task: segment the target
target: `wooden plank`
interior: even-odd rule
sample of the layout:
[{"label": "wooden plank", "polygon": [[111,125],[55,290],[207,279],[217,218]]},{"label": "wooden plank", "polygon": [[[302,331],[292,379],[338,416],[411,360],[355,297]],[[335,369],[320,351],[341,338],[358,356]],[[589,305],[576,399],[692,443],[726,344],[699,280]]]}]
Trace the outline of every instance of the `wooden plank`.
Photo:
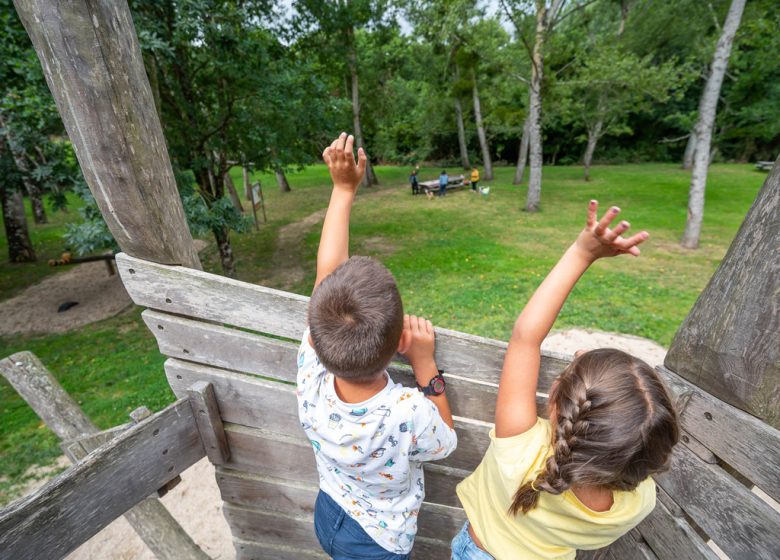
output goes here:
[{"label": "wooden plank", "polygon": [[0,557],[17,560],[63,557],[95,534],[113,520],[141,501],[205,455],[189,402],[181,399],[159,413],[122,433],[112,441],[89,454],[86,458],[33,493],[11,504],[0,513]]},{"label": "wooden plank", "polygon": [[[234,536],[242,541],[260,542],[277,546],[281,545],[309,551],[317,551],[322,550],[314,532],[313,514],[299,515],[275,511],[265,511],[237,506],[232,504],[225,504],[224,512]],[[446,538],[442,538],[443,534],[439,534],[437,538],[425,536],[422,527],[415,540],[413,557],[423,559],[446,558],[450,551],[449,543],[456,531],[452,535],[446,534]],[[445,530],[450,531],[451,527],[447,526]]]},{"label": "wooden plank", "polygon": [[659,499],[654,510],[637,527],[643,538],[660,560],[718,560],[717,556],[707,545],[683,517],[675,517]]},{"label": "wooden plank", "polygon": [[686,446],[677,446],[673,452],[670,471],[655,476],[657,482],[708,536],[731,558],[775,559],[780,548],[780,515],[767,504],[720,468],[700,461]]},{"label": "wooden plank", "polygon": [[[186,396],[188,387],[201,380],[213,384],[217,403],[224,421],[281,433],[303,433],[300,429],[294,386],[173,359],[169,359],[164,366],[172,389],[177,396]],[[473,470],[480,463],[489,444],[488,427],[463,419],[455,419],[455,429],[458,435],[458,447],[450,456],[436,463],[460,469]]]},{"label": "wooden plank", "polygon": [[[161,352],[171,357],[230,370],[264,376],[294,383],[297,371],[296,358],[298,345],[248,332],[149,310],[145,310],[142,315],[147,325],[156,338]],[[495,416],[495,402],[497,394],[497,385],[445,373],[448,398],[454,415],[493,423]],[[388,370],[393,380],[405,386],[414,387],[416,382],[409,366],[393,365]],[[540,415],[545,415],[547,397],[540,394],[537,398],[537,404]]]},{"label": "wooden plank", "polygon": [[67,2],[52,2],[45,0],[15,0],[14,4],[34,47],[84,176],[111,233],[123,250],[146,259],[200,268],[200,264],[186,220],[131,16],[127,3],[110,0],[75,0]]},{"label": "wooden plank", "polygon": [[[225,427],[226,436],[231,450],[231,456],[225,466],[237,470],[301,483],[318,484],[317,470],[311,446],[302,432],[296,432],[292,435],[272,432],[228,423]],[[437,504],[460,507],[455,491],[455,486],[470,472],[435,464],[425,464],[426,501]]]},{"label": "wooden plank", "polygon": [[187,391],[201,438],[207,455],[212,463],[216,465],[223,465],[229,456],[229,451],[219,410],[216,400],[213,386],[209,382],[199,381],[188,387]]},{"label": "wooden plank", "polygon": [[[242,472],[221,468],[217,473],[217,481],[224,501],[240,507],[267,512],[279,512],[302,516],[313,515],[314,506],[319,488],[315,482],[304,483]],[[418,535],[438,539],[446,537],[451,539],[467,520],[464,511],[460,508],[425,502],[418,519],[419,526]],[[242,534],[241,538],[252,540],[261,540],[262,525],[256,523],[254,531]]]},{"label": "wooden plank", "polygon": [[760,418],[776,428],[780,428],[780,341],[777,304],[780,291],[780,260],[777,255],[780,244],[780,165],[776,164],[761,188],[720,265],[677,331],[665,359],[665,365],[676,373],[717,397]]},{"label": "wooden plank", "polygon": [[329,559],[330,557],[322,551],[318,544],[317,549],[302,549],[284,545],[277,545],[243,540],[234,538],[234,544],[236,551],[236,560],[286,560]]},{"label": "wooden plank", "polygon": [[[136,304],[166,312],[235,326],[255,331],[298,340],[305,329],[308,298],[182,267],[166,266],[134,258],[126,254],[118,254],[116,258],[117,266],[125,286]],[[450,373],[476,380],[498,384],[506,343],[437,327],[436,357],[438,366]],[[571,358],[555,353],[543,352],[540,370],[540,391],[546,392],[554,378],[563,370]]]},{"label": "wooden plank", "polygon": [[719,457],[776,500],[780,501],[780,452],[780,431],[762,422],[756,418],[718,399],[693,385],[665,367],[658,367],[657,370],[667,384],[680,400],[680,424],[686,431]]}]

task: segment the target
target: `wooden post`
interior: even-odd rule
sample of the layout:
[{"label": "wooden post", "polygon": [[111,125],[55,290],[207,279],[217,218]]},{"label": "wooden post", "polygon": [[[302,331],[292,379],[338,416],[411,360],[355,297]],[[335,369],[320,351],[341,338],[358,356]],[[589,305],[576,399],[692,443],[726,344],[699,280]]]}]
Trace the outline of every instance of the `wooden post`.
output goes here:
[{"label": "wooden post", "polygon": [[780,283],[780,165],[776,162],[722,262],[677,332],[665,360],[665,366],[723,400],[760,418],[776,428],[780,428],[780,326],[778,312]]},{"label": "wooden post", "polygon": [[125,0],[14,0],[14,5],[31,39],[88,185],[112,234],[123,251],[143,259],[168,264],[178,264],[200,269],[200,262],[187,225],[128,5]]},{"label": "wooden post", "polygon": [[[97,434],[98,430],[37,357],[29,352],[21,352],[0,360],[0,375],[4,376],[51,430],[62,440],[73,440],[87,434]],[[208,560],[209,558],[189,536],[157,498],[147,498],[125,513],[125,517],[136,532],[157,558],[164,559]],[[83,438],[80,442],[81,451],[75,450],[67,455],[72,460],[84,456],[100,446],[101,441]]]}]

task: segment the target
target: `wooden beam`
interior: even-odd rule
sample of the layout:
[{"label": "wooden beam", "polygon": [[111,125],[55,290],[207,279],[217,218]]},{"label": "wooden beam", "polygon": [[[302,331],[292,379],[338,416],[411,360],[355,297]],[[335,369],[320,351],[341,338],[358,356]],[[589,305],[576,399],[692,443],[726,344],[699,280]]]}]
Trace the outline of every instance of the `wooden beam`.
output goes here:
[{"label": "wooden beam", "polygon": [[[26,560],[63,557],[103,528],[205,455],[189,401],[185,399],[176,402],[162,411],[134,426],[94,452],[35,492],[15,502],[0,512],[0,556],[5,559]],[[189,558],[209,558],[202,553],[198,556],[185,556]]]},{"label": "wooden beam", "polygon": [[187,391],[206,453],[212,463],[216,465],[222,465],[228,460],[230,453],[214,391],[213,385],[205,381],[199,381],[188,387]]},{"label": "wooden beam", "polygon": [[776,163],[755,200],[725,257],[676,334],[665,359],[666,367],[719,398],[760,418],[776,428],[780,428],[780,329],[777,306],[780,285],[780,165]]},{"label": "wooden beam", "polygon": [[129,8],[125,0],[14,0],[14,5],[30,37],[87,183],[112,234],[123,251],[148,260],[200,268],[200,262],[187,225]]}]

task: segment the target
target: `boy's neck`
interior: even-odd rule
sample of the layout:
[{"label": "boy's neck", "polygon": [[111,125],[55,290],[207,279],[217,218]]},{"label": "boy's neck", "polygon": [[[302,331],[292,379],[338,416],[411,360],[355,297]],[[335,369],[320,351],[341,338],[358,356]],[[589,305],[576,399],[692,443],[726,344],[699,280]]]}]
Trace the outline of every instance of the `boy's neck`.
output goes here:
[{"label": "boy's neck", "polygon": [[337,396],[344,402],[350,404],[364,402],[380,392],[386,387],[388,382],[386,374],[383,372],[377,375],[375,379],[369,382],[360,382],[362,383],[351,382],[345,379],[334,376],[334,386]]}]

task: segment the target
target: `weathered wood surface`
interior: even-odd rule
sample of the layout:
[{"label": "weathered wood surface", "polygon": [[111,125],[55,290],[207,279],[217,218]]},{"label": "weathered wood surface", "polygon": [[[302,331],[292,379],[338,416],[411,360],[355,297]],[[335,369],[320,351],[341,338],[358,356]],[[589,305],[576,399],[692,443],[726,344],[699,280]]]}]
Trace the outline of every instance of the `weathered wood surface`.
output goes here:
[{"label": "weathered wood surface", "polygon": [[775,164],[723,260],[676,334],[665,359],[667,367],[713,395],[762,419],[780,429],[780,312],[778,295],[780,291],[780,258],[777,251],[780,246],[780,165]]},{"label": "weathered wood surface", "polygon": [[129,429],[109,443],[92,452],[83,460],[35,492],[11,504],[0,513],[0,558],[18,560],[25,559],[58,558],[66,555],[113,520],[141,501],[205,455],[189,402],[181,399],[153,417]]},{"label": "weathered wood surface", "polygon": [[36,356],[29,352],[20,352],[0,360],[0,373],[33,409],[49,428],[62,440],[73,440],[83,435],[96,433],[98,430],[95,426]]},{"label": "weathered wood surface", "polygon": [[[172,357],[239,372],[244,372],[294,383],[297,371],[296,354],[299,345],[230,328],[149,310],[145,310],[142,315],[151,332],[156,336],[160,350],[164,354]],[[484,382],[477,382],[445,372],[449,403],[455,415],[487,422],[494,422],[497,385]],[[416,384],[411,368],[394,363],[388,370],[393,380],[412,388]],[[546,397],[541,394],[536,399],[540,414],[545,414]]]},{"label": "weathered wood surface", "polygon": [[[200,380],[213,384],[217,403],[224,421],[281,433],[304,433],[300,430],[295,390],[292,385],[270,381],[170,358],[164,365],[171,387],[176,395],[182,397],[187,396],[187,388]],[[458,447],[450,456],[436,463],[460,469],[473,470],[480,463],[489,444],[488,427],[462,419],[455,419],[455,429],[458,435]]]},{"label": "weathered wood surface", "polygon": [[[628,533],[609,546],[601,549],[584,551],[577,551],[576,560],[660,560],[648,546],[646,543],[635,540],[631,533]],[[678,557],[674,556],[668,559],[673,560]]]},{"label": "weathered wood surface", "polygon": [[[126,254],[118,254],[115,260],[126,289],[136,304],[166,312],[230,325],[292,339],[299,340],[305,328],[308,298],[302,296],[258,286],[182,267],[166,266],[134,258]],[[498,383],[507,343],[445,329],[437,328],[436,358],[438,366],[448,372],[471,379],[493,383]],[[540,368],[540,391],[544,392],[570,360],[565,356],[544,351]]]},{"label": "weathered wood surface", "polygon": [[199,268],[200,264],[186,221],[129,9],[127,3],[108,0],[75,0],[71,1],[15,0],[14,5],[30,37],[87,183],[110,230],[120,247],[129,254],[150,260]]},{"label": "weathered wood surface", "polygon": [[655,476],[657,482],[708,536],[731,558],[776,559],[780,546],[780,514],[719,467],[701,462],[686,446],[677,446],[673,452],[670,471]]},{"label": "weathered wood surface", "polygon": [[236,551],[236,560],[288,560],[329,559],[330,557],[322,551],[321,547],[302,549],[284,545],[274,545],[266,543],[261,543],[243,540],[234,538],[234,544]]},{"label": "weathered wood surface", "polygon": [[186,391],[192,406],[193,412],[206,454],[214,465],[223,465],[229,457],[229,450],[219,409],[216,400],[213,387],[209,382],[199,381],[188,387]]},{"label": "weathered wood surface", "polygon": [[[0,361],[0,371],[33,409],[63,442],[61,447],[72,462],[76,462],[119,435],[132,425],[119,426],[99,433],[97,429],[36,356],[28,352],[22,352]],[[161,502],[153,498],[148,498],[125,513],[125,517],[135,531],[158,559],[165,560],[205,560],[206,556],[170,514]]]},{"label": "weathered wood surface", "polygon": [[756,418],[716,398],[663,367],[656,368],[668,386],[678,397],[680,411],[680,422],[685,431],[694,437],[717,456],[730,465],[776,500],[780,500],[780,431],[762,422]]}]

